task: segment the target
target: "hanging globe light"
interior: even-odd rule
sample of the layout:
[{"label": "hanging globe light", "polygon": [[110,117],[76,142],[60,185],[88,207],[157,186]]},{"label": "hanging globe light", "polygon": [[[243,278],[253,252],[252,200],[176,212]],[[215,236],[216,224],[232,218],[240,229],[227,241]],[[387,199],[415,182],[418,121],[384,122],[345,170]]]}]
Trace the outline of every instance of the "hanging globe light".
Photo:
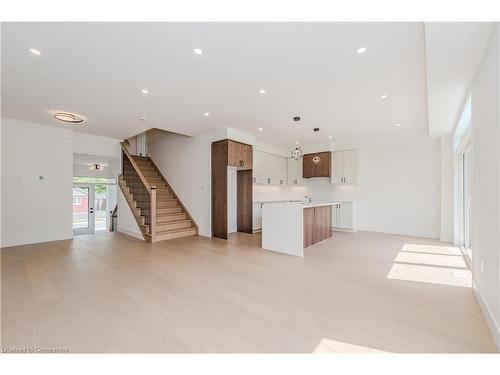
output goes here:
[{"label": "hanging globe light", "polygon": [[299,160],[303,155],[303,151],[298,147],[296,147],[291,153],[292,158],[296,160]]}]

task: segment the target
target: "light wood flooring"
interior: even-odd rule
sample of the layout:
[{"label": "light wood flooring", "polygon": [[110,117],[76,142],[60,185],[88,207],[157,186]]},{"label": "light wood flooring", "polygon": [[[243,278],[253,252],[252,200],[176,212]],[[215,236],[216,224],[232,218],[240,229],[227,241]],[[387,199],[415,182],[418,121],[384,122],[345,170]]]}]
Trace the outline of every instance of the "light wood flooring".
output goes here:
[{"label": "light wood flooring", "polygon": [[470,286],[470,275],[456,250],[434,240],[365,232],[351,233],[334,232],[332,238],[307,248],[303,259],[260,249],[260,235],[234,234],[227,241],[202,237],[191,237],[150,244],[116,233],[76,237],[72,240],[2,249],[2,348],[23,347],[53,347],[67,349],[71,352],[326,352],[495,352],[496,347]]}]

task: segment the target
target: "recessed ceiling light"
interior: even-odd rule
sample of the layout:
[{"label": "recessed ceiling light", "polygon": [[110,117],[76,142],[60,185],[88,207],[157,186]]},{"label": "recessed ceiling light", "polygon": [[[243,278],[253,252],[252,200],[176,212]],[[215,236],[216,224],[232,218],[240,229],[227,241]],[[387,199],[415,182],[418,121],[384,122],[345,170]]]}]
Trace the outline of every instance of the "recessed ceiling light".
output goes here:
[{"label": "recessed ceiling light", "polygon": [[357,53],[360,54],[362,54],[366,52],[367,48],[365,47],[361,47],[357,49]]},{"label": "recessed ceiling light", "polygon": [[296,141],[295,144],[298,145],[301,143],[298,141]]},{"label": "recessed ceiling light", "polygon": [[141,89],[141,93],[146,94],[148,94],[150,92],[146,89]]},{"label": "recessed ceiling light", "polygon": [[400,123],[396,123],[395,125],[396,127],[400,127],[401,124]]},{"label": "recessed ceiling light", "polygon": [[196,55],[200,55],[204,52],[199,48],[195,48],[194,51],[194,52]]},{"label": "recessed ceiling light", "polygon": [[388,96],[385,94],[384,94],[380,96],[380,100],[381,98],[382,100],[387,98]]},{"label": "recessed ceiling light", "polygon": [[52,114],[55,119],[65,122],[72,123],[80,123],[84,121],[85,120],[83,117],[76,114],[65,112],[55,112]]},{"label": "recessed ceiling light", "polygon": [[206,112],[205,111],[204,116],[209,117],[210,115],[210,113]]},{"label": "recessed ceiling light", "polygon": [[139,120],[143,121],[143,122],[148,120],[148,117],[146,116],[139,116],[139,118],[138,116]]},{"label": "recessed ceiling light", "polygon": [[261,94],[265,94],[267,91],[264,89],[260,89],[259,92]]},{"label": "recessed ceiling light", "polygon": [[328,135],[328,139],[332,139],[334,137],[330,135],[329,137]]},{"label": "recessed ceiling light", "polygon": [[29,49],[30,52],[35,55],[41,55],[41,51],[40,51],[36,49],[30,48],[32,49]]},{"label": "recessed ceiling light", "polygon": [[264,128],[260,127],[259,126],[258,131],[263,131],[263,129]]}]

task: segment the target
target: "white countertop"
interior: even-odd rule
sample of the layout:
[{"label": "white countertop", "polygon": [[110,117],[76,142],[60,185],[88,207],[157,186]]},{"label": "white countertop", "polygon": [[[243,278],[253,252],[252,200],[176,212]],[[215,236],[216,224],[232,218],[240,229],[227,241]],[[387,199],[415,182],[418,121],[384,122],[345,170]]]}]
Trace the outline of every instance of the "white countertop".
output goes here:
[{"label": "white countertop", "polygon": [[253,204],[295,204],[300,205],[304,207],[311,207],[327,205],[332,205],[342,203],[351,203],[353,202],[343,201],[313,201],[307,204],[305,200],[276,200],[274,201],[253,201]]}]

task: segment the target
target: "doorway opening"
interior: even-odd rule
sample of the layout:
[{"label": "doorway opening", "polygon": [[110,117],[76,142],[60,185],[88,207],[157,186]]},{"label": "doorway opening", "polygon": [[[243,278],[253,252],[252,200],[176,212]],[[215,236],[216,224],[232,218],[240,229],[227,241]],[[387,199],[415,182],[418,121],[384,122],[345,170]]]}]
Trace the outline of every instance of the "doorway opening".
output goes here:
[{"label": "doorway opening", "polygon": [[114,179],[104,178],[78,177],[74,177],[73,184],[73,231],[75,235],[84,234],[93,234],[96,232],[106,232],[112,230],[112,217],[116,207],[116,182]]}]

